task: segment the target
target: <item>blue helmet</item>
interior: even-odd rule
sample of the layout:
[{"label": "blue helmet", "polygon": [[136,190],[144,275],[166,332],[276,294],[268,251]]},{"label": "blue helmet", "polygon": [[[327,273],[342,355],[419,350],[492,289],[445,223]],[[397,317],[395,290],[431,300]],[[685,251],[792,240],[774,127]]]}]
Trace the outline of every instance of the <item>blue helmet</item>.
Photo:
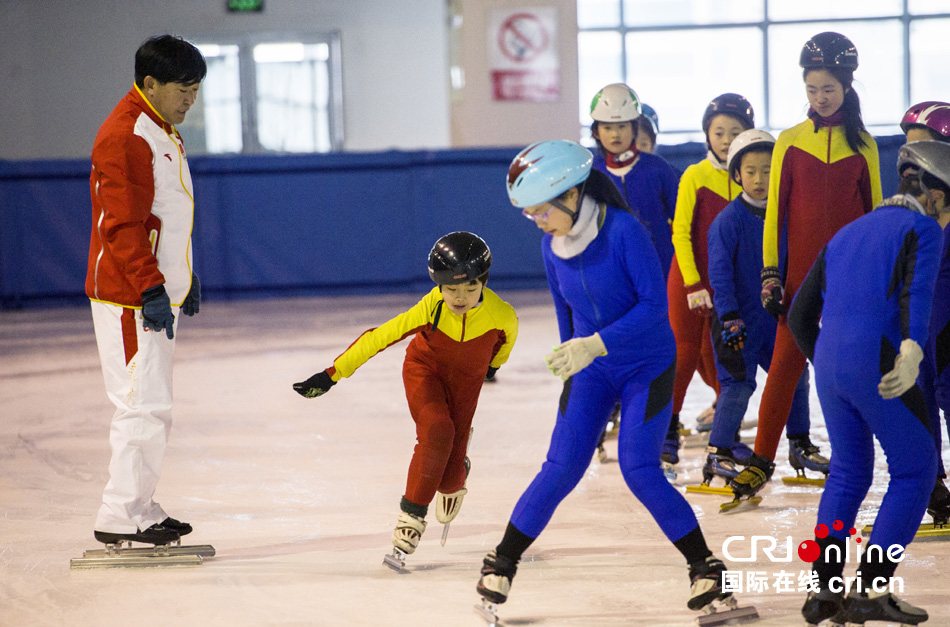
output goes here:
[{"label": "blue helmet", "polygon": [[513,205],[521,208],[539,205],[559,196],[569,189],[587,180],[592,167],[593,155],[588,149],[574,142],[565,140],[551,140],[532,144],[523,149],[512,161],[507,175],[507,187],[509,198]]},{"label": "blue helmet", "polygon": [[659,134],[659,129],[658,116],[655,110],[650,105],[641,102],[640,104],[642,112],[642,116],[648,120],[652,126],[655,134]]}]

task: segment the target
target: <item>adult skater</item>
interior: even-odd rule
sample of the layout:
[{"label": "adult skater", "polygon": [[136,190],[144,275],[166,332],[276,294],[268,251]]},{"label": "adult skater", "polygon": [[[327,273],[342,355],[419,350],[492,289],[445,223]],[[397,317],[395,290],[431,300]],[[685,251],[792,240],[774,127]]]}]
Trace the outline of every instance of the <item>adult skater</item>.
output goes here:
[{"label": "adult skater", "polygon": [[437,284],[412,308],[377,327],[366,331],[325,369],[292,387],[306,399],[321,396],[379,352],[410,335],[414,336],[407,349],[403,369],[403,379],[411,416],[416,425],[417,443],[409,466],[406,490],[400,504],[400,512],[392,538],[395,562],[385,560],[394,568],[416,549],[427,524],[425,520],[430,502],[437,497],[437,519],[443,523],[450,523],[457,514],[466,493],[465,483],[468,470],[466,452],[472,420],[486,373],[493,373],[506,362],[517,337],[518,322],[514,309],[486,286],[492,261],[491,253],[484,240],[470,232],[454,232],[439,238],[428,255],[429,277]]},{"label": "adult skater", "polygon": [[[768,372],[774,343],[776,322],[761,306],[759,297],[763,224],[767,199],[771,159],[775,138],[763,130],[751,129],[741,133],[730,145],[727,162],[727,171],[731,179],[742,187],[742,194],[725,207],[713,221],[708,232],[708,280],[713,292],[712,340],[717,357],[716,366],[721,389],[703,471],[704,482],[708,483],[714,475],[729,480],[739,475],[737,465],[747,461],[752,451],[736,438],[756,384],[756,373],[759,366]],[[787,429],[790,438],[809,437],[808,376],[806,370],[800,379]]]},{"label": "adult skater", "polygon": [[109,478],[95,524],[95,539],[105,543],[129,541],[166,545],[193,531],[189,524],[170,518],[153,497],[159,478],[172,419],[172,371],[178,311],[191,317],[199,311],[200,287],[192,268],[193,188],[182,140],[174,125],[182,122],[194,101],[207,70],[204,58],[192,44],[168,34],[146,40],[135,53],[135,83],[98,130],[93,149],[91,174],[92,228],[85,292],[90,299],[96,337],[107,394],[116,408],[111,425]]},{"label": "adult skater", "polygon": [[687,606],[697,610],[725,596],[720,586],[724,564],[712,555],[687,500],[665,479],[659,461],[661,443],[668,426],[675,361],[675,345],[666,315],[666,301],[662,269],[646,227],[623,207],[624,201],[607,176],[591,168],[593,155],[584,147],[570,141],[547,141],[528,145],[513,159],[507,176],[510,201],[544,232],[542,254],[556,312],[561,344],[545,358],[554,374],[565,380],[546,462],[516,505],[501,543],[485,557],[477,590],[488,603],[505,603],[519,560],[547,524],[559,503],[570,493],[583,476],[600,435],[616,402],[622,403],[623,418],[619,430],[619,465],[627,485],[653,516],[665,534],[687,561],[692,586]]},{"label": "adult skater", "polygon": [[[935,523],[945,524],[950,518],[950,494],[944,482],[946,473],[942,460],[942,432],[940,414],[942,409],[945,420],[950,410],[950,319],[950,229],[944,228],[944,241],[931,315],[930,327],[918,381],[927,402],[937,454],[938,473],[927,509]],[[950,142],[950,103],[929,101],[916,104],[908,109],[900,124],[908,141],[932,140]],[[903,173],[902,180],[917,181],[917,176],[911,167]]]},{"label": "adult skater", "polygon": [[[858,51],[847,37],[830,31],[814,35],[802,48],[800,59],[809,107],[807,120],[779,134],[773,156],[763,238],[762,304],[778,321],[772,362],[762,395],[754,451],[750,464],[730,483],[739,495],[754,495],[772,476],[777,447],[787,420],[797,384],[806,366],[805,357],[794,343],[783,314],[823,245],[844,225],[871,211],[882,199],[877,145],[862,123],[859,98],[852,86],[853,74],[858,65]],[[805,450],[807,441],[789,443],[802,449],[796,454],[815,469],[826,469],[828,460],[816,448]]]},{"label": "adult skater", "polygon": [[[828,618],[862,624],[872,619],[914,624],[927,620],[927,612],[895,598],[888,587],[899,562],[890,560],[893,545],[906,548],[914,538],[932,490],[938,466],[923,395],[916,383],[927,335],[941,248],[942,228],[950,221],[950,144],[926,141],[907,144],[899,150],[898,169],[916,168],[920,195],[900,195],[887,199],[871,213],[841,228],[823,249],[798,290],[787,323],[802,351],[813,362],[817,389],[833,452],[830,471],[818,509],[818,523],[832,528],[826,537],[815,537],[821,554],[813,564],[820,590],[809,594],[801,613],[812,624]],[[845,597],[841,582],[847,537],[874,476],[874,438],[880,443],[888,462],[889,483],[859,565],[857,585]],[[830,524],[841,520],[843,527]]]}]

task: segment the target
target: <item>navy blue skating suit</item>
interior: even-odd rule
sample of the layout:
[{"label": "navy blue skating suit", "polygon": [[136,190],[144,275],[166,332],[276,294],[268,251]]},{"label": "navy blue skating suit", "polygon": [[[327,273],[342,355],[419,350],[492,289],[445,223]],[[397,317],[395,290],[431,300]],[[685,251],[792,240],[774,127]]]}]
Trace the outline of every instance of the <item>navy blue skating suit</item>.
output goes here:
[{"label": "navy blue skating suit", "polygon": [[[741,194],[721,211],[712,223],[708,232],[708,279],[713,291],[714,314],[711,326],[717,373],[721,388],[709,442],[712,447],[731,448],[756,385],[756,372],[759,365],[767,372],[770,367],[778,322],[761,306],[761,271],[763,267],[762,250],[765,209],[750,205]],[[787,434],[796,435],[810,433],[808,398],[809,388],[807,367],[795,391],[786,430]],[[737,319],[744,321],[748,336],[742,349],[737,351],[722,342],[722,320]]]},{"label": "navy blue skating suit", "polygon": [[922,346],[926,344],[939,260],[942,233],[936,220],[896,203],[916,204],[912,197],[894,197],[864,216],[841,228],[822,250],[797,293],[788,317],[789,327],[804,355],[813,361],[816,387],[826,423],[833,455],[818,512],[818,522],[830,526],[836,519],[844,522],[843,530],[830,532],[833,537],[846,541],[860,505],[872,483],[875,435],[887,458],[890,482],[874,523],[870,542],[885,549],[895,543],[905,547],[912,541],[925,511],[937,475],[936,454],[922,392],[916,384],[899,398],[884,400],[877,391],[882,375],[892,370],[902,340],[910,338]]},{"label": "navy blue skating suit", "polygon": [[[927,344],[923,347],[925,356],[920,366],[920,374],[918,382],[925,396],[930,417],[937,452],[938,476],[945,478],[946,474],[940,453],[942,446],[940,411],[944,412],[945,420],[950,412],[950,345],[950,224],[943,231],[943,247],[934,296]],[[950,421],[946,427],[950,437]]]},{"label": "navy blue skating suit", "polygon": [[564,383],[549,451],[540,471],[518,501],[510,521],[522,533],[535,539],[547,524],[559,503],[570,493],[584,475],[601,434],[616,403],[621,403],[622,419],[619,430],[618,454],[621,473],[632,492],[645,506],[671,541],[676,541],[699,526],[685,498],[665,479],[660,466],[661,445],[670,422],[672,390],[675,367],[675,344],[667,316],[666,286],[659,260],[647,229],[636,217],[623,210],[601,205],[601,227],[594,238],[580,254],[564,259],[552,251],[552,235],[545,235],[542,242],[543,258],[557,316],[561,342],[598,333],[608,351]]},{"label": "navy blue skating suit", "polygon": [[674,251],[671,239],[671,222],[674,216],[679,182],[679,175],[673,167],[661,157],[648,153],[640,152],[631,170],[623,176],[616,176],[607,169],[605,158],[599,151],[594,157],[593,168],[607,174],[621,192],[628,204],[647,226],[650,232],[661,263],[664,277],[668,275]]}]

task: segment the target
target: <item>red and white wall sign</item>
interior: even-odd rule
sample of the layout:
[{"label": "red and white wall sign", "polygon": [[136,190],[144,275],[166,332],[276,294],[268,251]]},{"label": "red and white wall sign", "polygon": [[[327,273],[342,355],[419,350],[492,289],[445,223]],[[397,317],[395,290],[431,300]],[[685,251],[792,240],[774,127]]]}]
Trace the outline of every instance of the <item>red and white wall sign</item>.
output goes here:
[{"label": "red and white wall sign", "polygon": [[557,44],[557,9],[553,7],[532,7],[491,12],[489,23],[489,57],[494,100],[509,101],[551,102],[559,99],[559,62]]}]

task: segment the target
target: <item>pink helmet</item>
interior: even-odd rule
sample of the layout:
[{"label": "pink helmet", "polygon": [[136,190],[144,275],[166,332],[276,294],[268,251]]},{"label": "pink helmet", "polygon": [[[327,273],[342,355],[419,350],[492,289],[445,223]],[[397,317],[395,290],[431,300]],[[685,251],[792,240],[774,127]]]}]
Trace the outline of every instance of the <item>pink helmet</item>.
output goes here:
[{"label": "pink helmet", "polygon": [[935,101],[925,101],[912,106],[904,115],[900,124],[902,131],[906,134],[909,129],[915,126],[920,126],[928,128],[940,135],[945,141],[950,140],[950,103]]}]

